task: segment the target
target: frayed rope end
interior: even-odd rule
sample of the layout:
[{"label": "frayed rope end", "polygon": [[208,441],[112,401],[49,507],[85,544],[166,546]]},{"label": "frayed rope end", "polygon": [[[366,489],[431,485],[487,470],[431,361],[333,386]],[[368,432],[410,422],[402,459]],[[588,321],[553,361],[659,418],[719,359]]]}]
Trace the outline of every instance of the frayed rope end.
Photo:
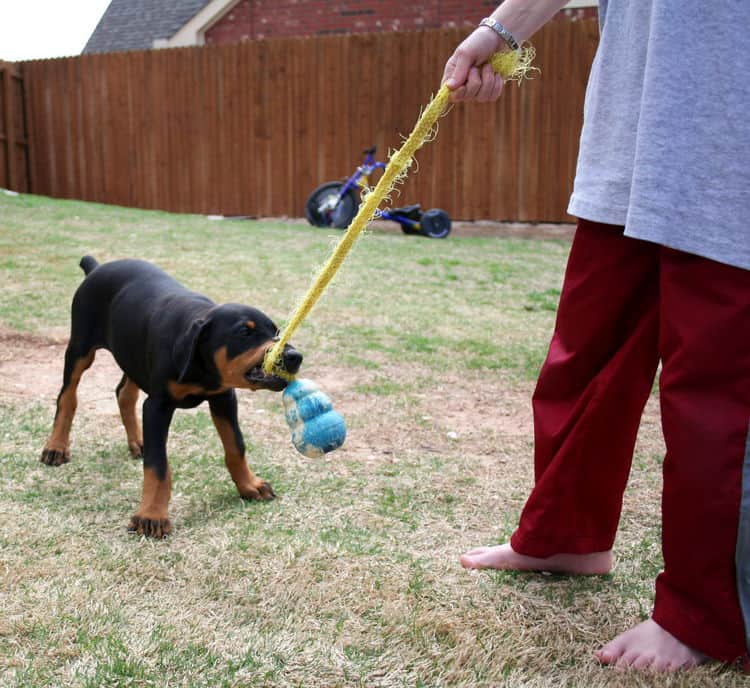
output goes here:
[{"label": "frayed rope end", "polygon": [[518,82],[519,84],[524,80],[533,78],[533,73],[542,71],[532,65],[536,55],[534,47],[529,44],[524,44],[519,50],[498,52],[492,55],[489,61],[495,72],[501,75],[505,80]]}]

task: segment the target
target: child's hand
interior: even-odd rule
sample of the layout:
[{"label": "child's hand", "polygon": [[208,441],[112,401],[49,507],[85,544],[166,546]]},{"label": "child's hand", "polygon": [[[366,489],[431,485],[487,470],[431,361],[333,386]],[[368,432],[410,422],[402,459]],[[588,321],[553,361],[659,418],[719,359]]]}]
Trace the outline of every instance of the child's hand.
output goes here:
[{"label": "child's hand", "polygon": [[505,42],[491,30],[485,27],[479,27],[462,42],[447,62],[444,71],[442,82],[446,84],[451,91],[451,101],[466,101],[490,102],[498,99],[502,92],[504,81],[502,77],[495,73],[487,61],[493,53],[501,49],[507,49]]}]

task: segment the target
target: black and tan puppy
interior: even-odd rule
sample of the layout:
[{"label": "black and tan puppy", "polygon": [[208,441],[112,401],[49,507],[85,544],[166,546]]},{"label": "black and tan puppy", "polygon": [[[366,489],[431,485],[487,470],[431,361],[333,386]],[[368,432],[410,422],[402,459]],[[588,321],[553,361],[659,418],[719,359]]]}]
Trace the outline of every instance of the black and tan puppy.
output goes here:
[{"label": "black and tan puppy", "polygon": [[[141,260],[119,260],[99,265],[95,259],[86,255],[79,264],[87,275],[73,297],[71,333],[66,352],[62,387],[58,396],[54,427],[41,456],[41,462],[55,467],[70,461],[69,435],[77,403],[77,387],[84,371],[91,366],[97,349],[109,349],[124,374],[115,391],[131,455],[143,457],[144,478],[142,500],[128,527],[130,531],[160,539],[170,532],[169,507],[171,480],[166,449],[168,430],[174,411],[179,408],[192,408],[206,400],[225,451],[225,463],[240,494],[245,499],[269,500],[275,496],[270,484],[252,473],[246,461],[244,442],[238,422],[235,388],[281,390],[287,385],[284,378],[262,372],[263,358],[277,336],[277,327],[262,311],[239,304],[217,305],[205,296],[188,290],[160,269]],[[289,374],[297,373],[303,356],[289,345],[280,358],[280,366]],[[140,389],[148,395],[143,404],[143,431],[139,425],[135,408]]]}]

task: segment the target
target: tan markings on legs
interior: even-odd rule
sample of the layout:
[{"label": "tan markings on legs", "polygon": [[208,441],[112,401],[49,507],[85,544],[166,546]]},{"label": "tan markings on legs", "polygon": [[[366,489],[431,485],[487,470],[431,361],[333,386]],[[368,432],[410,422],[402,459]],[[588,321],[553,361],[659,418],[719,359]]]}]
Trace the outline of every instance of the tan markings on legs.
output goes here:
[{"label": "tan markings on legs", "polygon": [[168,507],[171,495],[171,473],[168,466],[164,480],[160,480],[153,468],[144,467],[144,474],[142,498],[139,509],[131,519],[128,530],[137,534],[158,538],[164,537],[171,531],[171,524],[168,517]]},{"label": "tan markings on legs", "polygon": [[157,519],[166,519],[168,516],[168,506],[171,495],[171,472],[168,466],[164,479],[160,480],[155,471],[151,468],[145,466],[144,471],[143,490],[141,504],[136,514],[144,518]]},{"label": "tan markings on legs", "polygon": [[212,414],[212,419],[219,435],[225,452],[225,464],[240,494],[244,499],[267,500],[275,498],[275,494],[270,484],[257,476],[252,472],[246,460],[243,452],[238,447],[233,429],[230,423],[225,419]]},{"label": "tan markings on legs", "polygon": [[95,350],[93,350],[76,362],[72,371],[68,385],[62,390],[58,398],[55,418],[51,435],[47,441],[43,450],[41,460],[49,465],[58,465],[70,461],[69,446],[69,439],[73,420],[77,407],[77,388],[83,373],[92,365],[95,357]]},{"label": "tan markings on legs", "polygon": [[137,417],[136,406],[140,391],[137,385],[128,378],[126,378],[125,383],[120,387],[117,397],[121,418],[126,431],[128,445],[130,452],[133,457],[141,457],[143,453],[143,436],[141,427]]}]

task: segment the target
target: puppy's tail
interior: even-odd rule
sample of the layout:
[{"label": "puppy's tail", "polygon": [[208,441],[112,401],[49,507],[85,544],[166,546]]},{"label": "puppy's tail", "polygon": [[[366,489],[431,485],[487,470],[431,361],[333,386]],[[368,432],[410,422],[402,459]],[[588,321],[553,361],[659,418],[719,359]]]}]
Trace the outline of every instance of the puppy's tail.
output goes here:
[{"label": "puppy's tail", "polygon": [[83,271],[87,275],[96,268],[99,264],[96,259],[89,255],[85,255],[81,260],[79,264]]}]

